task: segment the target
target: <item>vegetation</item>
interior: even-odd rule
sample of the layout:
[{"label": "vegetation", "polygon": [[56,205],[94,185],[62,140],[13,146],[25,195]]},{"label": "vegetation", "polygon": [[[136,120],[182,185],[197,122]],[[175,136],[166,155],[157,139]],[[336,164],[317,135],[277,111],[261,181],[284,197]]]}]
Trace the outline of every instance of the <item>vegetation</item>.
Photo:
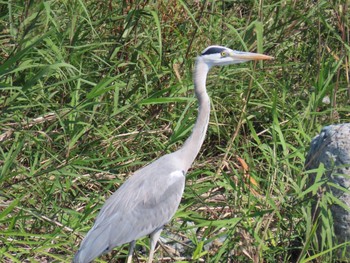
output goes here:
[{"label": "vegetation", "polygon": [[[196,116],[196,103],[193,93],[192,72],[194,57],[210,44],[220,44],[239,50],[264,53],[276,57],[274,61],[252,63],[213,69],[208,78],[208,86],[213,106],[208,134],[199,156],[189,172],[185,192],[179,210],[164,232],[164,238],[178,239],[177,244],[186,244],[186,253],[177,256],[164,246],[157,250],[156,257],[160,262],[327,262],[334,260],[336,243],[329,241],[321,248],[315,233],[317,222],[312,221],[311,204],[319,184],[307,186],[309,173],[304,171],[305,156],[311,140],[324,125],[349,121],[350,84],[349,79],[349,11],[346,1],[337,0],[301,1],[138,1],[106,1],[80,0],[22,1],[0,1],[0,62],[0,262],[70,262],[84,235],[90,228],[102,204],[132,172],[165,153],[177,149],[189,134]],[[96,262],[123,262],[127,252],[127,245],[99,258]],[[137,250],[138,262],[143,262],[148,254]],[[148,238],[138,241],[142,247],[148,247]],[[325,222],[332,222],[325,213],[321,219]],[[322,234],[333,236],[331,227]]]}]

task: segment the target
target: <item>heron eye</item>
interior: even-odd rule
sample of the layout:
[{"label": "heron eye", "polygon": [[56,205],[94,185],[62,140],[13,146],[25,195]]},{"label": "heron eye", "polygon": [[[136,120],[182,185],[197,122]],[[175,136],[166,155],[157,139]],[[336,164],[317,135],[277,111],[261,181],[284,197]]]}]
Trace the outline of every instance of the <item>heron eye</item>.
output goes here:
[{"label": "heron eye", "polygon": [[226,51],[222,51],[221,53],[221,57],[226,57],[227,56],[227,52]]}]

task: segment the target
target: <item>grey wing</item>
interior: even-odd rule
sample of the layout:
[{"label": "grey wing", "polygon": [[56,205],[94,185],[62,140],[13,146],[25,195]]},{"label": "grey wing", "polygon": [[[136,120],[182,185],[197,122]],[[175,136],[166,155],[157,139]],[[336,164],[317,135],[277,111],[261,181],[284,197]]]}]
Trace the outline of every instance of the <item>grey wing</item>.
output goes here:
[{"label": "grey wing", "polygon": [[132,241],[151,233],[156,229],[161,227],[169,221],[176,211],[180,202],[185,183],[185,176],[183,171],[177,169],[172,165],[165,165],[166,158],[160,158],[155,162],[145,167],[138,171],[125,182],[106,202],[99,214],[93,227],[88,233],[81,245],[74,262],[89,262],[103,253],[109,251],[115,247]]},{"label": "grey wing", "polygon": [[[171,220],[177,209],[181,200],[185,182],[185,178],[181,171],[172,172],[172,176],[178,177],[175,179],[170,179],[166,181],[160,180],[162,184],[157,184],[157,182],[152,181],[155,184],[153,188],[144,187],[145,191],[142,195],[143,197],[128,214],[129,218],[127,221],[128,226],[126,229],[127,231],[123,238],[129,242],[137,239],[152,233],[153,231],[162,227]],[[119,238],[113,237],[112,235],[111,239],[115,247],[120,242]],[[121,225],[118,222],[113,220],[117,227]]]}]

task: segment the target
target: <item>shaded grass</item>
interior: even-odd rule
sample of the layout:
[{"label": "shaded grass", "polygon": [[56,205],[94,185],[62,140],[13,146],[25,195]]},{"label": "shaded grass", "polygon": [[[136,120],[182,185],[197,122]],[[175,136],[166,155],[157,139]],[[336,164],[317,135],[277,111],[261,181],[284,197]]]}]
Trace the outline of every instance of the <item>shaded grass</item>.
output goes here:
[{"label": "shaded grass", "polygon": [[[54,1],[42,3],[11,1],[0,5],[1,25],[0,105],[1,109],[0,130],[1,197],[0,224],[0,260],[12,262],[70,261],[84,234],[91,226],[104,200],[135,170],[165,153],[176,149],[190,133],[196,114],[196,104],[193,98],[191,71],[194,57],[209,44],[222,44],[236,49],[263,52],[276,57],[275,61],[263,64],[249,64],[215,69],[210,73],[207,84],[213,107],[208,134],[199,156],[188,176],[186,188],[181,206],[174,219],[168,226],[170,233],[178,233],[190,240],[184,260],[212,262],[270,262],[307,261],[323,262],[330,257],[333,245],[330,237],[322,252],[318,250],[308,193],[314,193],[315,185],[307,189],[308,174],[303,171],[305,156],[311,138],[327,123],[348,122],[349,81],[347,77],[349,56],[347,6],[340,1],[289,1],[240,2],[212,1],[187,3],[183,1],[133,2],[118,3],[114,2],[76,1],[69,3]],[[219,237],[225,237],[220,245],[204,249]],[[126,246],[116,252],[115,258],[126,256]],[[248,167],[246,171],[237,157],[242,158]],[[158,259],[169,255],[159,250]],[[331,104],[322,103],[326,95]],[[145,239],[139,243],[148,246]],[[112,256],[101,257],[107,260]]]}]

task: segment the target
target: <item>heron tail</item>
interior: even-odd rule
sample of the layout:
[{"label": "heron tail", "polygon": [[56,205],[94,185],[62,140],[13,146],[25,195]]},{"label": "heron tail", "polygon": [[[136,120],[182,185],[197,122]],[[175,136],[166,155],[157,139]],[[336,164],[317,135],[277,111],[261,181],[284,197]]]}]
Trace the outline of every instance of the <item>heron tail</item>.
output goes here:
[{"label": "heron tail", "polygon": [[109,244],[109,225],[103,229],[99,228],[92,228],[88,233],[82,242],[80,247],[73,260],[73,263],[88,263],[90,262],[102,254],[109,252],[112,249]]}]

